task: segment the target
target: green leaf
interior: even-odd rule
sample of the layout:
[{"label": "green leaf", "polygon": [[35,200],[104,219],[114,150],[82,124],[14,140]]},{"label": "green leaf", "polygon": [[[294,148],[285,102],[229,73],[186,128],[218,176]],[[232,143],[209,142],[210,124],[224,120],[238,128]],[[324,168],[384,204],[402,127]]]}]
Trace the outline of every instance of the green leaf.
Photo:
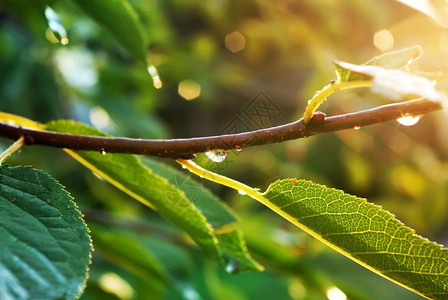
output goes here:
[{"label": "green leaf", "polygon": [[147,42],[144,34],[143,27],[138,16],[138,15],[128,1],[124,0],[72,0],[88,15],[99,24],[109,31],[121,44],[132,55],[146,66],[148,66],[147,57]]},{"label": "green leaf", "polygon": [[396,0],[411,7],[427,15],[437,22],[441,26],[445,28],[448,27],[448,3],[443,0],[421,0],[417,1],[413,0]]},{"label": "green leaf", "polygon": [[155,173],[168,179],[171,184],[175,185],[178,189],[182,190],[189,199],[202,213],[206,218],[208,223],[212,226],[214,234],[218,240],[219,247],[226,262],[229,271],[263,270],[262,266],[252,259],[247,249],[243,233],[239,227],[237,218],[230,209],[226,206],[213,194],[207,189],[192,178],[190,174],[186,175],[167,165],[148,159],[144,159],[143,162],[152,169]]},{"label": "green leaf", "polygon": [[288,220],[331,247],[371,270],[409,289],[427,297],[437,299],[448,299],[448,250],[439,245],[419,236],[411,229],[405,226],[391,214],[380,207],[370,203],[363,199],[346,194],[339,190],[333,189],[307,181],[294,179],[287,179],[274,182],[262,196],[266,205]]},{"label": "green leaf", "polygon": [[0,166],[0,273],[2,274],[0,282],[0,299],[72,299],[78,297],[84,288],[92,249],[86,225],[72,198],[63,188],[60,184],[44,172],[27,167],[20,166],[11,168]]},{"label": "green leaf", "polygon": [[[149,168],[141,163],[137,156],[126,154],[110,154],[102,155],[101,153],[81,151],[76,152],[67,150],[67,152],[91,170],[131,196],[148,206],[153,208],[166,219],[175,224],[188,233],[198,244],[206,252],[225,263],[235,262],[239,264],[241,269],[262,269],[259,265],[251,259],[246,249],[242,235],[237,227],[236,220],[232,213],[208,192],[190,179],[160,164],[148,162],[152,167],[156,167],[161,174],[170,178],[173,184],[166,179],[156,174]],[[82,124],[69,121],[55,121],[46,125],[47,130],[76,134],[106,136],[101,132]],[[186,183],[184,187],[178,183]]]}]

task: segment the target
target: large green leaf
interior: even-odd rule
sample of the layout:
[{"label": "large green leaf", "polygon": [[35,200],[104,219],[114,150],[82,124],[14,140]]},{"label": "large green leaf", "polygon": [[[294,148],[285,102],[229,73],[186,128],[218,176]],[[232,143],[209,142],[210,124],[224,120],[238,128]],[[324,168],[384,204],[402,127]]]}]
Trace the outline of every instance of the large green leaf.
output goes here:
[{"label": "large green leaf", "polygon": [[87,228],[71,196],[52,178],[44,172],[27,167],[0,167],[0,271],[1,275],[0,286],[0,299],[72,299],[78,296],[84,289],[92,249]]},{"label": "large green leaf", "polygon": [[[167,179],[156,174],[148,167],[142,164],[137,156],[126,154],[110,154],[102,155],[101,153],[81,151],[76,152],[67,150],[68,153],[94,172],[144,204],[155,209],[165,218],[178,226],[185,231],[208,253],[226,263],[238,264],[240,269],[262,269],[259,265],[251,259],[244,242],[242,235],[237,226],[236,217],[210,193],[184,175],[158,163],[147,161],[150,166],[155,168],[163,176],[170,178],[171,184]],[[105,135],[101,132],[82,124],[69,121],[55,121],[46,125],[47,130],[86,135]]]},{"label": "large green leaf", "polygon": [[78,4],[80,8],[94,20],[106,29],[120,42],[123,47],[137,59],[147,66],[147,42],[143,31],[143,27],[139,19],[138,15],[128,1],[124,0],[72,0]]},{"label": "large green leaf", "polygon": [[427,297],[437,299],[448,299],[448,250],[439,245],[419,236],[411,229],[405,226],[391,214],[380,207],[370,203],[363,199],[346,194],[342,191],[333,189],[307,181],[294,179],[285,179],[273,183],[264,194],[260,194],[259,200],[285,218],[312,235],[338,251],[371,270],[407,288]]}]

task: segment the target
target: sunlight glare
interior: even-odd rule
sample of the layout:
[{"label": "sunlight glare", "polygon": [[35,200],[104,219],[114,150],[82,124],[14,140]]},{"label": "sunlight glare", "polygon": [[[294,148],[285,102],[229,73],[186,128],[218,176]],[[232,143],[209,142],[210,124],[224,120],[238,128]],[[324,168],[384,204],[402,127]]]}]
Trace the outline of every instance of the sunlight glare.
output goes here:
[{"label": "sunlight glare", "polygon": [[345,294],[339,289],[337,287],[333,286],[334,287],[330,287],[327,291],[327,296],[329,300],[346,300],[347,298]]},{"label": "sunlight glare", "polygon": [[384,52],[390,50],[394,45],[394,38],[392,34],[389,30],[385,29],[378,31],[374,34],[374,40],[373,42],[375,47]]},{"label": "sunlight glare", "polygon": [[397,118],[397,122],[401,124],[401,125],[408,126],[412,126],[418,123],[421,117],[422,116],[411,116],[407,115],[409,116],[404,116],[398,119]]}]

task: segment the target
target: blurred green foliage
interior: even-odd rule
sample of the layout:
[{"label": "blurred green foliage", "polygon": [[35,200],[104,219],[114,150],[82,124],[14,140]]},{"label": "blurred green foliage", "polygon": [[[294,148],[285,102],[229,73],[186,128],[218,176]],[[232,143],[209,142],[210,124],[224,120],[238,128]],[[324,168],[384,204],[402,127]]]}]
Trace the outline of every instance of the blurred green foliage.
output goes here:
[{"label": "blurred green foliage", "polygon": [[[420,44],[424,50],[424,57],[416,63],[416,69],[428,72],[448,69],[448,33],[425,16],[397,2],[381,0],[231,1],[154,1],[128,0],[141,21],[150,63],[157,67],[163,83],[163,89],[155,89],[145,67],[110,30],[90,17],[73,1],[26,1],[2,0],[0,6],[0,110],[43,122],[56,119],[74,119],[94,126],[113,135],[146,138],[168,138],[213,135],[276,125],[299,119],[311,95],[334,78],[332,59],[360,63],[381,52],[374,44],[375,33],[386,28],[394,38],[388,50]],[[163,266],[174,280],[175,289],[168,288],[164,280],[148,280],[160,276],[138,271],[99,246],[94,253],[91,273],[83,299],[275,299],[326,299],[327,290],[335,285],[351,299],[416,299],[420,297],[373,274],[322,245],[253,201],[223,187],[204,183],[232,207],[239,217],[251,252],[267,269],[262,273],[254,272],[230,275],[214,261],[202,255],[199,249],[182,233],[148,209],[96,177],[58,150],[34,146],[25,148],[10,160],[9,164],[30,164],[46,170],[66,186],[76,200],[88,223],[104,244],[114,235],[140,244],[134,246],[153,255],[147,261]],[[212,169],[255,187],[265,188],[276,179],[290,177],[304,178],[341,189],[381,205],[419,233],[441,243],[447,242],[448,147],[445,115],[434,113],[424,117],[417,125],[407,128],[393,122],[301,140],[232,152],[222,164],[204,162]],[[358,110],[384,104],[384,100],[363,90],[339,92],[320,108],[329,115]],[[48,4],[57,13],[68,37],[68,44],[62,46],[59,33],[51,31],[44,11]],[[200,97],[187,102],[178,92],[179,82],[191,80],[200,86]],[[244,38],[243,50],[233,53],[225,37],[233,32],[239,32]],[[256,116],[253,109],[261,98],[272,104],[277,113],[270,115],[263,111]],[[10,141],[2,140],[2,148],[6,148]]]}]

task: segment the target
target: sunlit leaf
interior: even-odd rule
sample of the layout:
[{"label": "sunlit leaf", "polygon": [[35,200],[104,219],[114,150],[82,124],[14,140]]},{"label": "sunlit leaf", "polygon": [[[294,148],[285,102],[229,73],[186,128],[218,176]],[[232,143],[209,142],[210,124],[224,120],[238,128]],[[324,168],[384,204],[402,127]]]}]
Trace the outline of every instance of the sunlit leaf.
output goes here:
[{"label": "sunlit leaf", "polygon": [[401,49],[397,51],[393,51],[385,53],[379,56],[375,57],[364,63],[364,65],[379,66],[388,69],[399,69],[406,66],[420,58],[423,52],[422,48],[417,45],[410,47]]},{"label": "sunlit leaf", "polygon": [[[396,51],[389,52],[373,58],[361,65],[364,66],[376,66],[381,67],[385,69],[400,69],[408,65],[419,58],[422,54],[422,50],[420,46],[415,46],[406,48]],[[372,74],[367,73],[350,68],[344,65],[345,63],[338,61],[334,61],[335,66],[337,75],[339,80],[343,82],[351,81],[364,80],[370,80],[373,78]]]},{"label": "sunlit leaf", "polygon": [[372,80],[372,84],[371,88],[372,92],[394,101],[402,100],[407,97],[412,98],[418,98],[423,97],[429,100],[439,102],[444,97],[438,92],[437,92],[432,81],[424,77],[412,74],[401,70],[393,69],[386,69],[378,66],[362,65],[356,65],[344,62],[335,62],[338,70],[338,74],[344,74],[344,78],[350,81],[355,79],[358,80]]},{"label": "sunlit leaf", "polygon": [[307,181],[294,179],[286,179],[274,182],[263,196],[266,205],[285,218],[331,247],[371,270],[424,296],[436,299],[446,299],[448,295],[448,250],[415,234],[413,230],[405,226],[391,214],[380,207],[370,203],[363,199],[346,194],[342,191],[333,189]]},{"label": "sunlit leaf", "polygon": [[44,172],[27,167],[0,167],[0,273],[2,274],[0,282],[0,299],[72,299],[77,297],[84,289],[90,257],[92,250],[87,228],[72,198],[63,188],[60,184]]}]

